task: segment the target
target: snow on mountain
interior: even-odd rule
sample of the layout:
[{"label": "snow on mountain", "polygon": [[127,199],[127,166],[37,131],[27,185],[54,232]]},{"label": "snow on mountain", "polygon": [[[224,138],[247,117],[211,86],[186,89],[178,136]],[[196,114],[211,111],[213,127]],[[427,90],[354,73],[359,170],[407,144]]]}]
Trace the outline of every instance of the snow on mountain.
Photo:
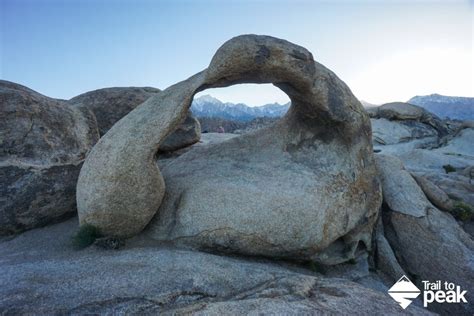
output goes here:
[{"label": "snow on mountain", "polygon": [[432,94],[425,96],[416,96],[407,101],[409,103],[420,106],[442,118],[447,118],[465,120],[474,120],[474,98],[470,97],[461,97],[445,96],[437,94]]},{"label": "snow on mountain", "polygon": [[209,95],[205,95],[195,99],[194,100],[191,107],[193,114],[198,117],[217,117],[231,120],[247,122],[260,117],[271,117],[271,118],[283,116],[288,110],[290,103],[284,104],[282,105],[278,103],[267,104],[262,106],[252,107],[246,105],[242,103],[235,104],[233,103],[224,103],[217,99]]}]

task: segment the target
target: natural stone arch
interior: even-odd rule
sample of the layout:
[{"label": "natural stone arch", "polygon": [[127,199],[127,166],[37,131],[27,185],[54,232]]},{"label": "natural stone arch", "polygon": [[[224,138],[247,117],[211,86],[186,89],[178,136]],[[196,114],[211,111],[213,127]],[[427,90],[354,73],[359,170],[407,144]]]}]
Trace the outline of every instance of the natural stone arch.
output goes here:
[{"label": "natural stone arch", "polygon": [[[283,40],[267,36],[243,35],[231,39],[218,49],[207,69],[187,79],[168,88],[142,104],[117,123],[99,142],[90,153],[81,171],[77,189],[77,199],[80,222],[93,224],[107,234],[127,237],[137,234],[148,224],[159,208],[165,193],[165,182],[155,162],[155,155],[162,140],[185,118],[195,93],[209,88],[222,87],[240,83],[272,83],[289,95],[292,104],[286,116],[274,126],[244,137],[236,142],[272,142],[277,134],[279,148],[284,152],[291,152],[291,161],[314,169],[322,151],[327,151],[338,167],[344,166],[342,170],[317,185],[336,194],[324,198],[325,213],[331,206],[336,216],[345,218],[345,224],[326,224],[320,233],[329,235],[324,242],[309,252],[320,252],[336,240],[355,230],[370,227],[380,204],[380,188],[376,179],[372,153],[370,121],[357,100],[346,85],[325,67],[315,62],[311,53],[304,48]],[[321,153],[314,156],[299,153],[309,150]],[[341,204],[339,200],[342,195],[348,200]],[[310,148],[316,141],[321,148]]]}]

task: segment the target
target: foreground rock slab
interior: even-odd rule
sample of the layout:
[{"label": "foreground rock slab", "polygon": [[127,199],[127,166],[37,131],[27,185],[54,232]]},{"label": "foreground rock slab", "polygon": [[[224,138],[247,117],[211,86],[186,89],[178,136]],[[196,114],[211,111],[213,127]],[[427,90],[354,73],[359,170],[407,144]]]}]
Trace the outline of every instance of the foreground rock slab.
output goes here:
[{"label": "foreground rock slab", "polygon": [[[216,53],[207,69],[149,99],[112,127],[93,149],[82,169],[77,188],[80,222],[95,225],[109,235],[130,236],[138,233],[156,216],[148,231],[155,239],[176,241],[196,248],[315,261],[331,264],[347,261],[371,247],[371,232],[381,201],[381,193],[373,160],[370,121],[362,106],[343,82],[328,69],[314,61],[312,54],[304,48],[283,40],[266,36],[244,35],[229,40]],[[194,94],[207,88],[227,86],[242,82],[273,83],[289,95],[292,105],[285,117],[270,127],[222,143],[186,153],[167,165],[162,175],[153,158],[164,138],[178,127],[186,116]]]},{"label": "foreground rock slab", "polygon": [[47,97],[23,86],[7,81],[0,81],[0,216],[0,235],[12,234],[58,221],[73,215],[76,209],[75,188],[81,165],[86,156],[99,137],[95,117],[88,109],[71,107],[63,101]]},{"label": "foreground rock slab", "polygon": [[290,315],[311,314],[350,314],[356,311],[361,314],[428,315],[429,311],[413,306],[405,311],[385,293],[377,292],[347,280],[311,275],[298,273],[270,262],[259,262],[163,247],[154,247],[142,240],[129,241],[124,250],[102,250],[91,248],[80,251],[72,250],[70,244],[71,234],[77,226],[77,219],[27,232],[9,241],[0,242],[0,314],[123,314],[139,315],[148,314],[203,314],[207,315],[238,314],[286,314]]}]

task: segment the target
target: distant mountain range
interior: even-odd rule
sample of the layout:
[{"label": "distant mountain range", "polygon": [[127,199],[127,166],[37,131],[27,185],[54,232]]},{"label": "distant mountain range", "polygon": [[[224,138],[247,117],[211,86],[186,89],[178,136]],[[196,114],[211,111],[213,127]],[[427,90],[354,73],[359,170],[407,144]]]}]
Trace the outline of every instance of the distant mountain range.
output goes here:
[{"label": "distant mountain range", "polygon": [[[285,104],[273,103],[255,107],[251,107],[242,103],[225,103],[209,95],[205,95],[194,99],[191,109],[195,117],[218,118],[231,121],[242,122],[249,122],[257,118],[277,118],[283,116],[288,110],[290,103]],[[417,105],[422,107],[442,118],[446,118],[464,120],[474,120],[474,98],[468,97],[457,97],[445,96],[437,94],[433,94],[425,96],[415,96],[406,102]],[[374,107],[379,106],[361,100],[364,107]]]},{"label": "distant mountain range", "polygon": [[216,117],[234,121],[248,122],[254,119],[263,117],[274,118],[283,116],[288,110],[290,103],[284,104],[282,105],[278,103],[267,104],[262,106],[253,107],[240,103],[236,104],[232,103],[225,103],[209,95],[205,95],[195,99],[194,100],[191,107],[193,114],[197,117]]},{"label": "distant mountain range", "polygon": [[445,96],[437,94],[432,94],[425,96],[416,96],[407,101],[409,103],[420,106],[442,118],[447,118],[463,120],[474,120],[474,98],[470,97],[459,97]]}]

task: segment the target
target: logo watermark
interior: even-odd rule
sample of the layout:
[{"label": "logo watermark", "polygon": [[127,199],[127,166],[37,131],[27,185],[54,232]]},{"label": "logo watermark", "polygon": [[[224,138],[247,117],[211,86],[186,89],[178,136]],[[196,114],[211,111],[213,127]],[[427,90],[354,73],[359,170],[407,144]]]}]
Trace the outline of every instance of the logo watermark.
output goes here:
[{"label": "logo watermark", "polygon": [[424,287],[423,304],[426,308],[428,304],[433,302],[442,303],[467,303],[465,296],[467,292],[466,290],[462,291],[460,286],[453,284],[455,283],[436,281],[437,282],[422,281]]},{"label": "logo watermark", "polygon": [[412,302],[415,299],[420,295],[420,291],[404,274],[388,291],[389,295],[405,310]]},{"label": "logo watermark", "polygon": [[[423,285],[423,306],[426,307],[431,303],[467,303],[465,296],[467,292],[466,290],[462,290],[460,286],[450,282],[437,281],[433,282],[423,280],[425,281],[420,281]],[[388,294],[405,310],[422,292],[404,275],[388,290]]]}]

